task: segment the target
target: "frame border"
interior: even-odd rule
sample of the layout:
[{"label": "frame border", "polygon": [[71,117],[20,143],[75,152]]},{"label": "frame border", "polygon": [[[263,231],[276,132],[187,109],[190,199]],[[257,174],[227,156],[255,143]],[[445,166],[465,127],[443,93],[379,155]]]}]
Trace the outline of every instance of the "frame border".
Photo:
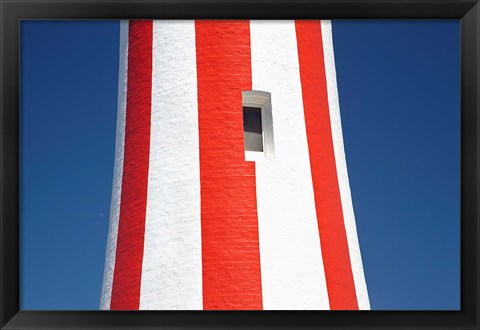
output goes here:
[{"label": "frame border", "polygon": [[[338,328],[358,328],[391,329],[396,328],[479,329],[479,266],[478,241],[480,234],[478,223],[479,215],[479,195],[480,99],[480,7],[479,0],[236,0],[229,1],[211,0],[34,0],[0,0],[0,241],[1,250],[0,269],[0,329],[62,328],[67,329],[121,328],[154,329],[270,329],[303,328],[315,329]],[[20,311],[19,268],[19,74],[20,19],[123,19],[137,19],[205,19],[209,18],[250,19],[348,19],[461,19],[461,311],[133,311],[129,312],[107,311]]]}]

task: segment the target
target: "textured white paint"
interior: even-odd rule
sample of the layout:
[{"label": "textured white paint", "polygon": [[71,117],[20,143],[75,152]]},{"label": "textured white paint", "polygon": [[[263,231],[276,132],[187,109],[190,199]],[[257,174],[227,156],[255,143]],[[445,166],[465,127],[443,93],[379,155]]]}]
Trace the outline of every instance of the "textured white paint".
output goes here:
[{"label": "textured white paint", "polygon": [[324,53],[324,58],[327,82],[328,98],[334,149],[343,213],[351,263],[357,298],[359,309],[369,311],[370,307],[359,244],[357,233],[347,169],[343,140],[336,76],[331,23],[330,21],[322,21],[321,25]]},{"label": "textured white paint", "polygon": [[116,254],[117,238],[120,209],[123,170],[126,109],[127,69],[128,63],[128,21],[122,20],[120,24],[119,57],[118,103],[116,137],[114,172],[110,213],[110,219],[108,236],[107,241],[105,265],[100,305],[101,310],[110,310],[111,295]]},{"label": "textured white paint", "polygon": [[141,288],[140,309],[173,310],[203,309],[200,209],[199,145],[196,68],[195,29],[193,21],[171,21],[157,20],[153,24],[152,114],[151,121],[150,160],[144,253]]},{"label": "textured white paint", "polygon": [[318,230],[303,107],[295,26],[293,21],[251,21],[252,75],[253,89],[271,92],[272,111],[275,142],[275,157],[273,161],[265,158],[256,160],[257,203],[259,226],[263,297],[263,309],[329,309],[329,304]]}]

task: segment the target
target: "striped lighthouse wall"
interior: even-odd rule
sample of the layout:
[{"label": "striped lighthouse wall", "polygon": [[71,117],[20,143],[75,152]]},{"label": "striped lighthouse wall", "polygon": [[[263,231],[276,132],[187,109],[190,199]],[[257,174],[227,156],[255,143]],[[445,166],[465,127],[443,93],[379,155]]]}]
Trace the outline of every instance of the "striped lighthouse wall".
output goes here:
[{"label": "striped lighthouse wall", "polygon": [[[349,188],[338,102],[330,21],[121,21],[119,96],[116,156],[112,205],[105,270],[100,309],[140,309],[175,310],[214,309],[369,309],[369,305]],[[242,91],[257,90],[271,93],[274,157],[255,157],[246,162],[243,147]]]},{"label": "striped lighthouse wall", "polygon": [[152,64],[152,21],[138,21],[129,25],[128,34],[127,88],[126,93],[126,104],[122,178],[115,261],[110,301],[110,309],[138,309],[139,305],[142,276],[146,212],[147,207],[150,139],[151,126]]},{"label": "striped lighthouse wall", "polygon": [[271,93],[275,151],[275,159],[260,158],[256,162],[257,178],[258,212],[260,232],[260,252],[262,260],[262,279],[264,303],[265,309],[330,309],[327,292],[316,215],[303,107],[295,26],[295,21],[251,21],[253,89],[267,91]]}]

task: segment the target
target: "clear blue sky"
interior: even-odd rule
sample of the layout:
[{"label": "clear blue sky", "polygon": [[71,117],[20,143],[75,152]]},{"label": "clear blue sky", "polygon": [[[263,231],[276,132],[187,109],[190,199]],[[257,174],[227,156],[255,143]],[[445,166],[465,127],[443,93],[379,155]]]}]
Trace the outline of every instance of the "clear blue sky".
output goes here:
[{"label": "clear blue sky", "polygon": [[[366,278],[372,310],[434,310],[459,309],[460,192],[460,94],[459,21],[347,21],[333,21],[333,32],[340,103],[348,169]],[[21,308],[28,310],[67,310],[98,309],[101,289],[108,224],[114,155],[117,95],[119,23],[114,21],[23,21],[21,28]]]}]

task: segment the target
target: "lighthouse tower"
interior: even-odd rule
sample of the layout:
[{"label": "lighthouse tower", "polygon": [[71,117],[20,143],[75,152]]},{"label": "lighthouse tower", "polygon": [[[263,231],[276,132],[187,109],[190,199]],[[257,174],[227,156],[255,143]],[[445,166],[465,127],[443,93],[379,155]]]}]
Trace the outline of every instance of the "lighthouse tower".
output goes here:
[{"label": "lighthouse tower", "polygon": [[370,308],[356,229],[344,151],[330,21],[158,21],[121,21],[117,134],[111,210],[104,278],[100,308],[110,310],[353,310]]}]

